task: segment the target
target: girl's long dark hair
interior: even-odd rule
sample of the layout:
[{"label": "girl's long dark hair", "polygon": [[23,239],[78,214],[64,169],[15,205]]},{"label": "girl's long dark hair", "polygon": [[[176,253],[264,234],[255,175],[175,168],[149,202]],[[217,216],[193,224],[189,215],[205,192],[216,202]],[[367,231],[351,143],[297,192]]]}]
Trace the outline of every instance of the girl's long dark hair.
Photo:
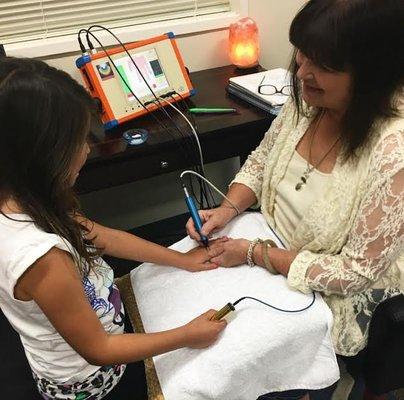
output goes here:
[{"label": "girl's long dark hair", "polygon": [[77,220],[79,209],[78,201],[69,183],[69,175],[72,161],[85,143],[89,129],[90,119],[94,109],[93,101],[84,88],[66,73],[50,66],[40,60],[0,57],[0,205],[11,197],[39,228],[49,233],[57,234],[72,245],[77,253],[75,259],[82,277],[87,275],[97,253],[94,248],[88,247],[83,235],[87,230]]},{"label": "girl's long dark hair", "polygon": [[353,77],[352,97],[342,121],[342,141],[346,159],[354,158],[358,149],[362,148],[369,140],[375,123],[381,119],[393,117],[398,115],[396,94],[403,85],[404,63],[404,2],[400,0],[310,0],[299,12],[292,22],[289,35],[291,43],[296,47],[290,69],[292,74],[293,96],[298,111],[301,116],[303,112],[299,81],[296,76],[298,69],[295,58],[298,49],[316,64],[322,67],[336,71],[349,71]]}]

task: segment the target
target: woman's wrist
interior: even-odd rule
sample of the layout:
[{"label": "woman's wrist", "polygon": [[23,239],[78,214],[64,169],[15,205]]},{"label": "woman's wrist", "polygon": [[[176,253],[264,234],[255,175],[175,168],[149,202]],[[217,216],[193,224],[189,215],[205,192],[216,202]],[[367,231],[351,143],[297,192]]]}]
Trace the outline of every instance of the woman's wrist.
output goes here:
[{"label": "woman's wrist", "polygon": [[229,221],[238,215],[239,215],[239,211],[232,206],[231,205],[223,204],[222,203],[219,208],[225,211],[227,216],[228,216],[228,221]]},{"label": "woman's wrist", "polygon": [[257,248],[259,248],[263,241],[259,238],[254,239],[254,240],[249,242],[246,258],[246,262],[248,266],[252,267],[255,265],[259,265],[256,260],[257,258],[254,257],[255,254],[257,250]]},{"label": "woman's wrist", "polygon": [[263,263],[263,258],[262,254],[263,244],[261,243],[257,243],[259,244],[255,246],[254,249],[252,256],[252,260],[254,261],[255,265],[261,266],[265,265]]},{"label": "woman's wrist", "polygon": [[267,246],[267,241],[263,241],[258,243],[257,244],[254,248],[251,257],[254,264],[264,268],[268,270],[270,272],[274,274],[277,274],[278,272],[274,266],[270,263],[267,261],[271,259],[271,249],[277,248],[275,244],[275,246]]}]

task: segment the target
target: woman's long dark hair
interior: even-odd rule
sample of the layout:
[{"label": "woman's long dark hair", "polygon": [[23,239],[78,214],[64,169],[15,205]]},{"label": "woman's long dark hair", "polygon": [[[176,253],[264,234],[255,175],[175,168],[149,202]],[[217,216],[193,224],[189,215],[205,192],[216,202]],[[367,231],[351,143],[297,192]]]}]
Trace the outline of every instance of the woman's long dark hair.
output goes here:
[{"label": "woman's long dark hair", "polygon": [[[97,252],[87,246],[83,236],[86,230],[76,219],[79,209],[78,201],[69,183],[69,176],[72,162],[85,143],[89,129],[90,119],[94,109],[93,101],[84,88],[66,73],[50,66],[40,60],[0,57],[0,205],[11,197],[39,228],[49,233],[57,234],[72,245],[77,252],[75,259],[82,276],[86,276],[93,264],[94,256]],[[87,260],[87,264],[82,262],[81,259]]]},{"label": "woman's long dark hair", "polygon": [[369,141],[373,125],[381,119],[397,116],[398,112],[395,95],[403,84],[404,62],[404,0],[310,0],[299,12],[292,22],[289,35],[291,43],[296,47],[290,69],[292,74],[293,96],[299,115],[303,114],[300,85],[296,76],[298,69],[295,57],[297,49],[319,66],[336,71],[349,71],[353,77],[352,97],[342,121],[342,141],[346,159],[354,158],[357,150],[363,147]]}]

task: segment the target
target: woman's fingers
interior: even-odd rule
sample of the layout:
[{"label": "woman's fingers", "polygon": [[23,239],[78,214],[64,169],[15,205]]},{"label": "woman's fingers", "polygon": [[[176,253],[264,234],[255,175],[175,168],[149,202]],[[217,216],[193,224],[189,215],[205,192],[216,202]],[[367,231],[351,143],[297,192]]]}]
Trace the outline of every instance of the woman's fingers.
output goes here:
[{"label": "woman's fingers", "polygon": [[201,240],[200,236],[196,230],[193,221],[190,217],[186,224],[186,230],[188,235],[193,239],[197,241],[199,241]]},{"label": "woman's fingers", "polygon": [[[200,235],[196,229],[195,225],[191,217],[189,219],[186,224],[186,230],[189,236],[193,239],[197,241],[201,241],[201,239]],[[212,210],[201,210],[198,212],[202,223],[203,224],[209,219],[211,214],[212,214]]]},{"label": "woman's fingers", "polygon": [[207,236],[208,236],[212,233],[218,230],[219,224],[217,220],[214,215],[212,216],[208,216],[208,217],[206,221],[203,225],[201,231],[202,235]]}]

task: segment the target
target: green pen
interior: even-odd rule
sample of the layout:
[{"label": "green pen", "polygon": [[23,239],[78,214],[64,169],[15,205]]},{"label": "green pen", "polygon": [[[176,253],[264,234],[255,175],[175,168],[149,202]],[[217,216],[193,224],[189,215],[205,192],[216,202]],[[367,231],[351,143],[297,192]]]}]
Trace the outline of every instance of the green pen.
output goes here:
[{"label": "green pen", "polygon": [[190,108],[189,111],[194,114],[203,114],[216,113],[220,114],[225,113],[237,113],[237,110],[233,108],[211,108],[206,107],[202,108]]}]

